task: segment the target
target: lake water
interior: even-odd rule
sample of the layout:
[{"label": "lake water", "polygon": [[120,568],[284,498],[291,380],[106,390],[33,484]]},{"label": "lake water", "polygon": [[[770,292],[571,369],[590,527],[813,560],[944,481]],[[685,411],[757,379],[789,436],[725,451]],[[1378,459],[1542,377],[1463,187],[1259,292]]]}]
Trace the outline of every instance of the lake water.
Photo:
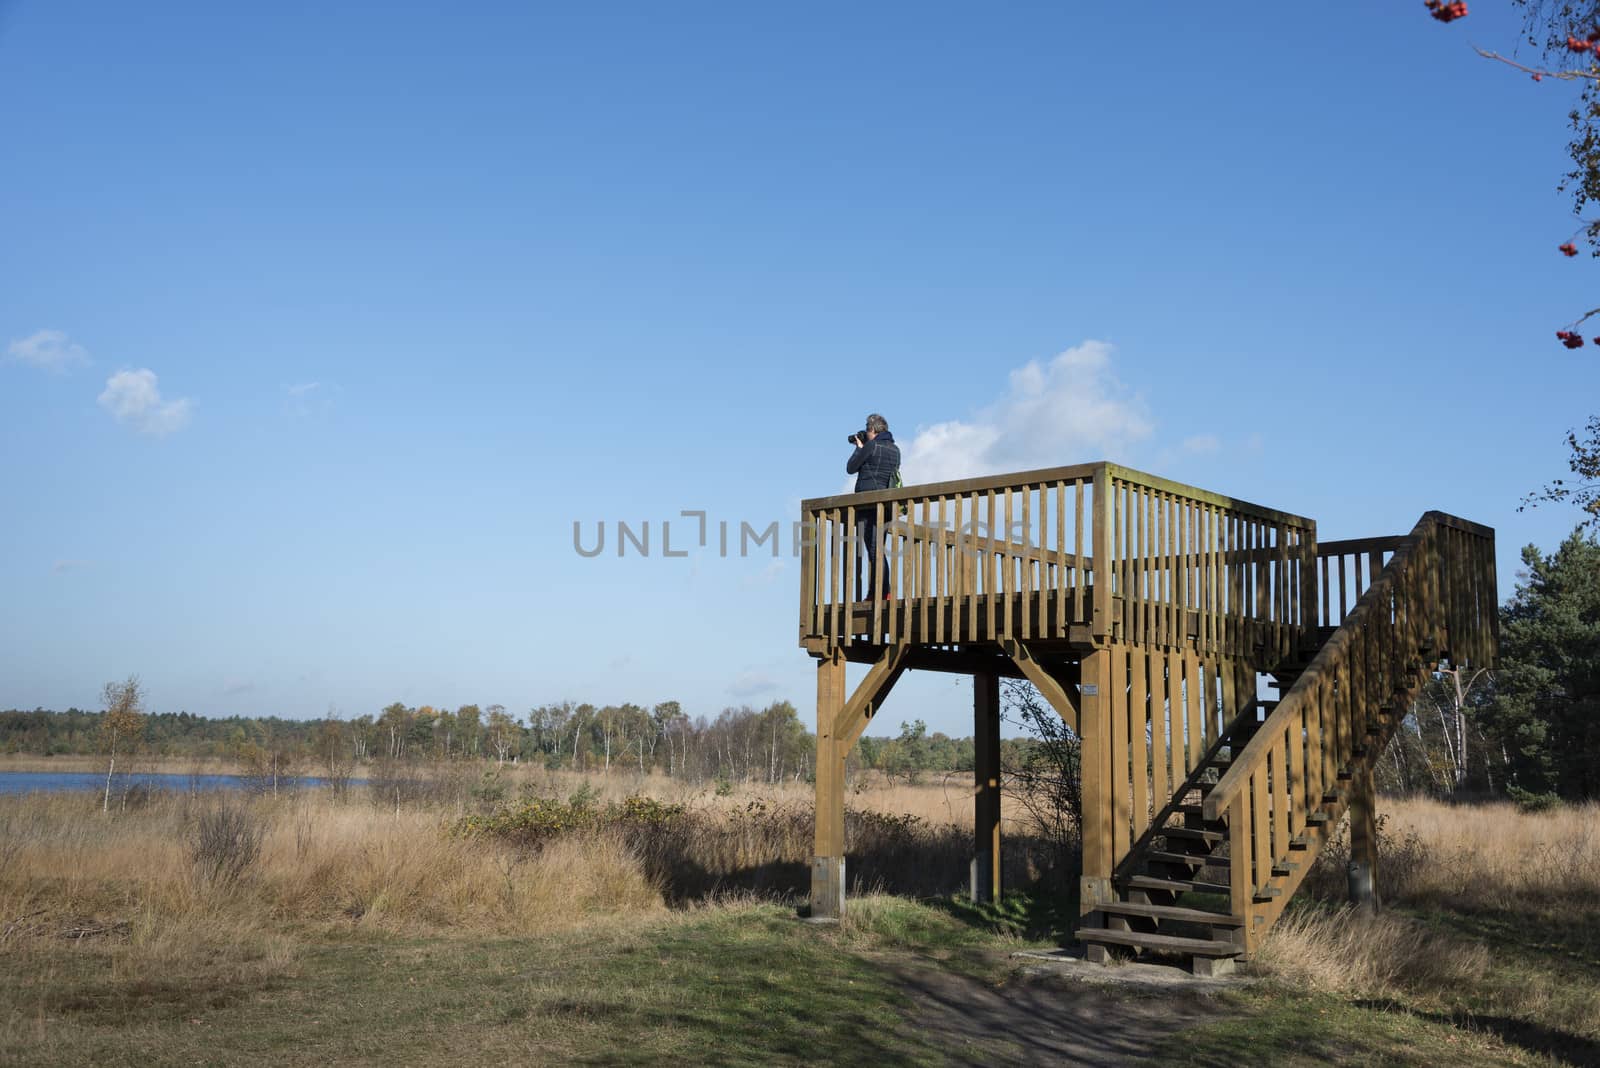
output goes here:
[{"label": "lake water", "polygon": [[[195,775],[179,774],[137,773],[130,775],[117,775],[113,782],[113,792],[119,792],[131,785],[139,785],[151,789],[172,792],[259,789],[260,780],[236,775],[208,774]],[[25,772],[0,771],[0,795],[51,792],[104,791],[106,776],[102,773]],[[278,790],[321,787],[326,781],[316,777],[279,778]]]}]

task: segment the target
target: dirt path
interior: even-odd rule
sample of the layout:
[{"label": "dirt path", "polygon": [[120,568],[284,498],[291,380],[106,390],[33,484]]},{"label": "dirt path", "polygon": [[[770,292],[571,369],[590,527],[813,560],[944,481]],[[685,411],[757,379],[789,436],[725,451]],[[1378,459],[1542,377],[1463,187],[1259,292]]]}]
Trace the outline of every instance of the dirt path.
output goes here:
[{"label": "dirt path", "polygon": [[912,998],[916,1008],[904,1026],[945,1049],[953,1064],[990,1066],[995,1064],[1097,1066],[1126,1064],[1149,1055],[1162,1038],[1221,1014],[1213,995],[1233,982],[1226,981],[1197,984],[1175,968],[1151,969],[1171,976],[1133,973],[1102,982],[1083,976],[1084,964],[1016,961],[1023,966],[1003,985],[995,986],[946,970],[937,963],[910,955],[881,957],[880,962]]}]

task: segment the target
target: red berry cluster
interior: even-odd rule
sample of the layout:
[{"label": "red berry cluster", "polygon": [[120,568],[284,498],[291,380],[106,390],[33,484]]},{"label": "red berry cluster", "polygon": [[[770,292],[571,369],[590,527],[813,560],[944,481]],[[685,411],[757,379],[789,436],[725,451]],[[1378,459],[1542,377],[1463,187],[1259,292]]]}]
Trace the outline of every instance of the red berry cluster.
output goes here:
[{"label": "red berry cluster", "polygon": [[1559,251],[1567,257],[1574,257],[1578,254],[1578,250],[1573,242],[1569,241],[1558,247]]},{"label": "red berry cluster", "polygon": [[1462,0],[1454,0],[1454,2],[1445,2],[1445,0],[1426,0],[1426,6],[1436,20],[1447,23],[1468,14],[1468,5]]},{"label": "red berry cluster", "polygon": [[[1567,349],[1576,349],[1584,346],[1584,338],[1575,332],[1561,330],[1556,332],[1556,336]],[[1600,346],[1600,338],[1595,342]]]},{"label": "red berry cluster", "polygon": [[1577,53],[1595,52],[1600,55],[1600,27],[1589,32],[1584,39],[1573,35],[1568,35],[1567,46],[1570,52]]}]

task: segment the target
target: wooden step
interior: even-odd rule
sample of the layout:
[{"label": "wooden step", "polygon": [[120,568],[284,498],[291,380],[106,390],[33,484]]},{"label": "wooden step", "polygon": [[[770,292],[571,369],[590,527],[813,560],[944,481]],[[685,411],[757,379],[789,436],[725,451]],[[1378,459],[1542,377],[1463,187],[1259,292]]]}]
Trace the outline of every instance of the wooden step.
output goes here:
[{"label": "wooden step", "polygon": [[1104,928],[1081,928],[1073,933],[1079,941],[1128,946],[1134,948],[1214,958],[1232,958],[1242,954],[1243,946],[1230,941],[1209,940],[1129,931],[1120,931]]},{"label": "wooden step", "polygon": [[1185,815],[1202,816],[1204,811],[1203,804],[1193,803],[1184,803],[1174,806],[1174,812]]},{"label": "wooden step", "polygon": [[1227,857],[1214,857],[1205,855],[1177,853],[1164,851],[1152,851],[1147,854],[1148,860],[1170,863],[1182,863],[1192,865],[1226,868],[1230,865]]},{"label": "wooden step", "polygon": [[1096,906],[1098,911],[1114,915],[1136,916],[1176,922],[1203,924],[1219,927],[1242,927],[1244,923],[1242,918],[1234,915],[1184,907],[1155,905],[1133,902],[1113,902]]},{"label": "wooden step", "polygon": [[1163,836],[1170,838],[1217,843],[1223,842],[1227,836],[1223,832],[1184,827],[1162,827],[1158,833]]},{"label": "wooden step", "polygon": [[1124,885],[1129,889],[1142,890],[1158,890],[1178,893],[1191,892],[1227,895],[1231,892],[1228,885],[1191,880],[1169,879],[1151,876],[1133,876],[1127,878]]}]

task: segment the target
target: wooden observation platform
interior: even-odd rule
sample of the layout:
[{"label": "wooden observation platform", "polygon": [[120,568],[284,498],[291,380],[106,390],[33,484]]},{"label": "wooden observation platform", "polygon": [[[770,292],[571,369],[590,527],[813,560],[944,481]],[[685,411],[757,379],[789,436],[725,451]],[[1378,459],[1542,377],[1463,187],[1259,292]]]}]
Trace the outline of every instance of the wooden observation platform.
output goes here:
[{"label": "wooden observation platform", "polygon": [[[1372,769],[1418,690],[1439,666],[1493,666],[1498,609],[1492,529],[1437,512],[1426,512],[1408,534],[1319,544],[1315,521],[1103,462],[802,501],[800,643],[817,661],[816,833],[810,906],[815,917],[841,916],[845,906],[844,761],[902,673],[910,668],[974,676],[975,800],[974,896],[990,900],[1000,893],[999,678],[1031,681],[1082,741],[1082,928],[1091,959],[1105,959],[1109,947],[1186,954],[1200,973],[1253,953],[1347,809],[1352,815],[1352,858],[1373,871]],[[857,563],[876,527],[875,600],[856,587]],[[846,663],[871,665],[855,692],[846,695]]]}]

